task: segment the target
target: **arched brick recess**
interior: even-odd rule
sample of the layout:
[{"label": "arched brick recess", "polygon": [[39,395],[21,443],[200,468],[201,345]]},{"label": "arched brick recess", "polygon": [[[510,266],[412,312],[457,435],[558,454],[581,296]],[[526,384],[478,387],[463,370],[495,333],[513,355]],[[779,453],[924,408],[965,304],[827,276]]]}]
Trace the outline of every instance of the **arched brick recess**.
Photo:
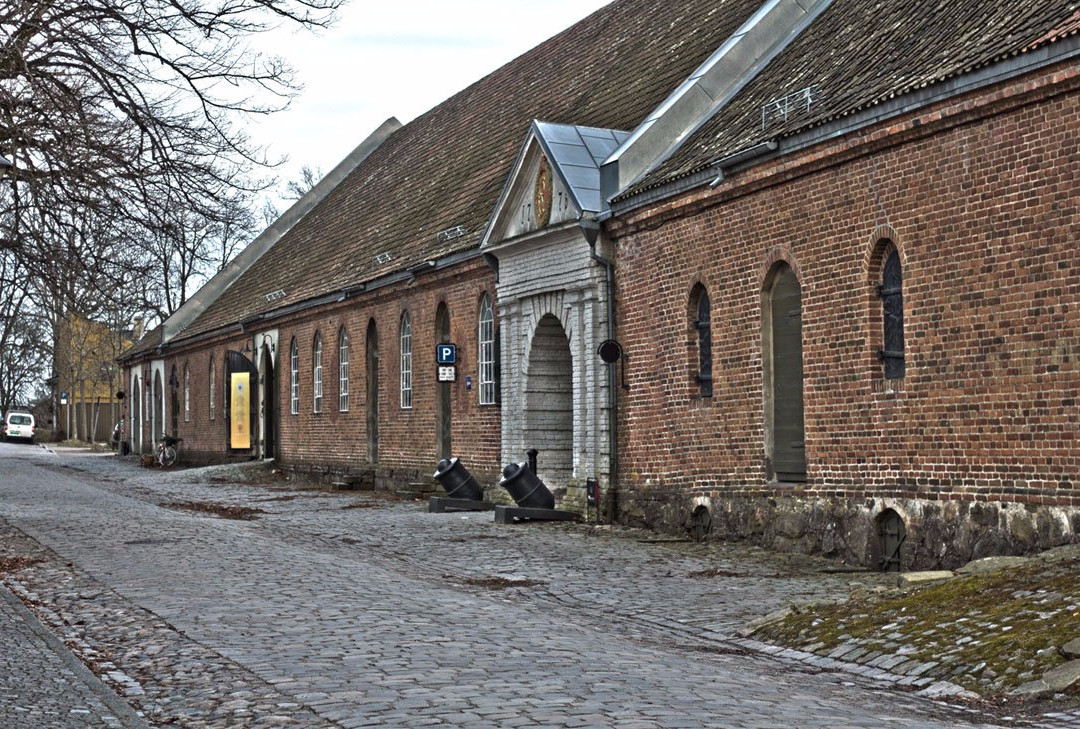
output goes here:
[{"label": "arched brick recess", "polygon": [[766,293],[771,284],[771,280],[777,264],[783,262],[791,268],[803,289],[805,295],[808,285],[794,254],[790,247],[785,245],[777,245],[767,251],[758,267],[758,287],[761,292]]}]

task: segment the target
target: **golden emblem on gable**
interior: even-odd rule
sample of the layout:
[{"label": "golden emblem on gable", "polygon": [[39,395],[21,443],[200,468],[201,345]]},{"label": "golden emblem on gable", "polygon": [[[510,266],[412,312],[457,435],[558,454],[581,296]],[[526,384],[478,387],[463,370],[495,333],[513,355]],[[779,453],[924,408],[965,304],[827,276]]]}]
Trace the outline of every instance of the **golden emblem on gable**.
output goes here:
[{"label": "golden emblem on gable", "polygon": [[533,206],[536,228],[543,228],[549,223],[552,206],[552,171],[545,156],[541,155],[540,164],[534,187],[533,198]]}]

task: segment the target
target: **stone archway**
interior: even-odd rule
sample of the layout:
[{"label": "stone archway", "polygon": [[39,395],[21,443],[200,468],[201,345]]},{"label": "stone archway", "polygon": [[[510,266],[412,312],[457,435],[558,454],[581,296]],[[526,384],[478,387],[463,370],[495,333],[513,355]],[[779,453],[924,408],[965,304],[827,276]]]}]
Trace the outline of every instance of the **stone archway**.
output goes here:
[{"label": "stone archway", "polygon": [[526,449],[538,450],[538,474],[551,490],[564,488],[573,475],[574,418],[573,413],[573,365],[569,340],[559,320],[549,313],[540,319],[531,342],[526,375],[525,393],[524,444]]}]

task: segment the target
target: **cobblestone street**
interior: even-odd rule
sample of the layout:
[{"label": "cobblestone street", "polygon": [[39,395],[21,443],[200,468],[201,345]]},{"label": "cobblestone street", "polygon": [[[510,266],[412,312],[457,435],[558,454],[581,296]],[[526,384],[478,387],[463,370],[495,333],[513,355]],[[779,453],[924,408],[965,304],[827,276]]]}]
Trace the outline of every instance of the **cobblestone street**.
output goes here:
[{"label": "cobblestone street", "polygon": [[[139,709],[149,723],[187,726],[590,727],[650,728],[897,727],[1012,726],[1009,721],[933,702],[887,684],[845,673],[828,672],[754,652],[733,637],[745,622],[793,602],[845,595],[854,583],[874,584],[879,575],[830,573],[831,563],[734,546],[681,543],[647,533],[576,525],[495,525],[490,514],[428,514],[422,505],[355,493],[297,489],[288,483],[218,484],[255,469],[203,469],[163,473],[105,456],[74,455],[0,444],[0,556],[40,560],[5,576],[3,581],[114,690]],[[2,684],[0,726],[37,726],[18,712],[32,699],[25,686]],[[44,723],[40,726],[121,726],[100,701],[87,710],[100,721]],[[42,702],[59,667],[44,663],[4,668],[38,672]],[[215,517],[206,505],[258,509],[246,520]]]}]

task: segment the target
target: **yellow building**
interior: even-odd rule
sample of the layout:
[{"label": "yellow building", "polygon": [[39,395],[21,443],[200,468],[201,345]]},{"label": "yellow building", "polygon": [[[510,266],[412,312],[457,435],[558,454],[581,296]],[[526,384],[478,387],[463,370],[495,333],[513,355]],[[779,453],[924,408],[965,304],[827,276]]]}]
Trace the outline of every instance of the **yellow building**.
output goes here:
[{"label": "yellow building", "polygon": [[[55,337],[54,370],[56,379],[55,426],[62,430],[68,438],[91,441],[107,441],[121,412],[116,393],[122,389],[120,368],[116,361],[121,352],[132,344],[138,332],[128,329],[117,329],[85,317],[70,316],[58,326]],[[142,327],[137,323],[136,330]]]}]

